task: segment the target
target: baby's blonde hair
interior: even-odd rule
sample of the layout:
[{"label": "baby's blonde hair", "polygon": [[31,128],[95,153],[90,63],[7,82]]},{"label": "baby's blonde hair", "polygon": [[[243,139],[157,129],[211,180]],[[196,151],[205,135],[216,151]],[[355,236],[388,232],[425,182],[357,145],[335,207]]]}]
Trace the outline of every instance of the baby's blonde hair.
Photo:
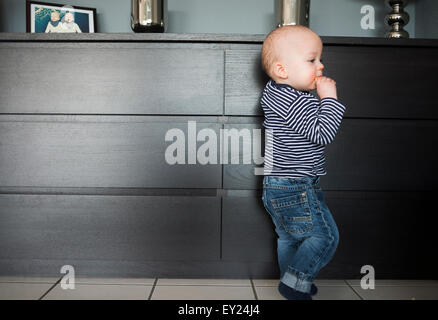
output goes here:
[{"label": "baby's blonde hair", "polygon": [[278,48],[280,41],[286,40],[288,36],[292,36],[301,33],[306,32],[310,32],[315,33],[309,28],[304,26],[296,25],[289,25],[277,28],[270,32],[263,42],[261,53],[261,62],[263,70],[267,73],[268,76],[272,77],[271,70],[272,65],[279,59],[279,55]]}]

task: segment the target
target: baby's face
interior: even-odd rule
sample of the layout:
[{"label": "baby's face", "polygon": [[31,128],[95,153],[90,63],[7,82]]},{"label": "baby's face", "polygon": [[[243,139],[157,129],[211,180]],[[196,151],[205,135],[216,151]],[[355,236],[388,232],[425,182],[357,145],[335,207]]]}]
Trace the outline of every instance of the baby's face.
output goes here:
[{"label": "baby's face", "polygon": [[52,12],[51,15],[51,21],[54,21],[55,22],[59,20],[60,18],[59,13],[57,12]]},{"label": "baby's face", "polygon": [[324,66],[321,62],[322,48],[322,42],[317,35],[309,32],[301,35],[299,39],[294,39],[294,41],[285,41],[280,47],[280,58],[287,74],[287,79],[284,79],[284,82],[301,91],[308,91],[316,89],[316,77],[321,76]]},{"label": "baby's face", "polygon": [[73,14],[71,13],[66,13],[65,16],[65,21],[68,23],[72,22],[73,20],[74,22]]}]

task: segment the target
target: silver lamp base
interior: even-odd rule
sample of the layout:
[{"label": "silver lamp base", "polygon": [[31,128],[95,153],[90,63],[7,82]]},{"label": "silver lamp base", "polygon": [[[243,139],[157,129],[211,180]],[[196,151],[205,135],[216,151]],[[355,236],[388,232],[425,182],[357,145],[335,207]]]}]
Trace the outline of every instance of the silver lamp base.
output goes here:
[{"label": "silver lamp base", "polygon": [[385,16],[385,21],[392,29],[384,35],[387,38],[409,38],[409,33],[402,28],[409,22],[409,15],[403,10],[409,0],[386,0],[386,3],[392,8],[392,12]]}]

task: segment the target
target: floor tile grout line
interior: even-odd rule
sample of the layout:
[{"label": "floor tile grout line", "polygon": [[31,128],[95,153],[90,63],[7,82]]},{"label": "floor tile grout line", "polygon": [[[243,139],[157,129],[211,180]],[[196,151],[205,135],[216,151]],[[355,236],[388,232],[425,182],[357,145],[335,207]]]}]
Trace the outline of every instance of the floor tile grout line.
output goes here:
[{"label": "floor tile grout line", "polygon": [[161,284],[157,286],[164,287],[168,286],[175,287],[189,287],[193,286],[198,287],[233,287],[237,288],[244,287],[249,287],[252,285],[237,285],[219,284]]},{"label": "floor tile grout line", "polygon": [[[52,282],[44,281],[5,281],[1,282],[0,280],[0,284],[53,284],[53,280]],[[54,280],[57,281],[58,281],[58,279]]]},{"label": "floor tile grout line", "polygon": [[46,292],[37,300],[41,300],[52,290],[60,283],[63,277],[62,275]]},{"label": "floor tile grout line", "polygon": [[257,295],[254,283],[252,278],[248,279],[250,280],[251,285],[255,298],[255,300],[259,300]]},{"label": "floor tile grout line", "polygon": [[346,281],[348,280],[344,280],[344,281],[348,286],[361,300],[365,300],[351,285]]},{"label": "floor tile grout line", "polygon": [[149,295],[148,300],[151,300],[152,296],[158,281],[158,278],[155,278],[154,283],[151,289],[151,291]]},{"label": "floor tile grout line", "polygon": [[138,287],[145,286],[150,286],[153,284],[149,283],[108,283],[89,282],[75,282],[75,284],[85,286],[140,286]]}]

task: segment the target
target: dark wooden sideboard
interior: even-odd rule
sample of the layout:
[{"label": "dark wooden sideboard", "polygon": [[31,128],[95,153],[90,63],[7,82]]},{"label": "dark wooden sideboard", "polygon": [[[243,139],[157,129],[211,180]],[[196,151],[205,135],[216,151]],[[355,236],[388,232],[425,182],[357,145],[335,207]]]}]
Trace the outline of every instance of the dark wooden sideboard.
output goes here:
[{"label": "dark wooden sideboard", "polygon": [[[62,265],[73,265],[77,275],[113,277],[229,277],[278,278],[275,232],[261,201],[261,177],[254,174],[255,164],[167,164],[164,153],[170,144],[165,138],[170,129],[180,129],[188,140],[188,121],[196,121],[196,130],[209,129],[220,137],[221,129],[262,129],[263,115],[258,101],[267,79],[260,69],[259,55],[264,35],[162,34],[83,34],[79,35],[0,34],[0,276],[59,276]],[[337,81],[340,98],[348,107],[336,140],[326,148],[328,175],[321,178],[321,186],[340,230],[340,245],[331,263],[319,273],[319,278],[361,278],[361,266],[373,265],[377,278],[404,279],[436,279],[438,266],[437,248],[437,182],[438,110],[437,106],[438,40],[391,40],[372,38],[323,37],[325,72]]]}]

